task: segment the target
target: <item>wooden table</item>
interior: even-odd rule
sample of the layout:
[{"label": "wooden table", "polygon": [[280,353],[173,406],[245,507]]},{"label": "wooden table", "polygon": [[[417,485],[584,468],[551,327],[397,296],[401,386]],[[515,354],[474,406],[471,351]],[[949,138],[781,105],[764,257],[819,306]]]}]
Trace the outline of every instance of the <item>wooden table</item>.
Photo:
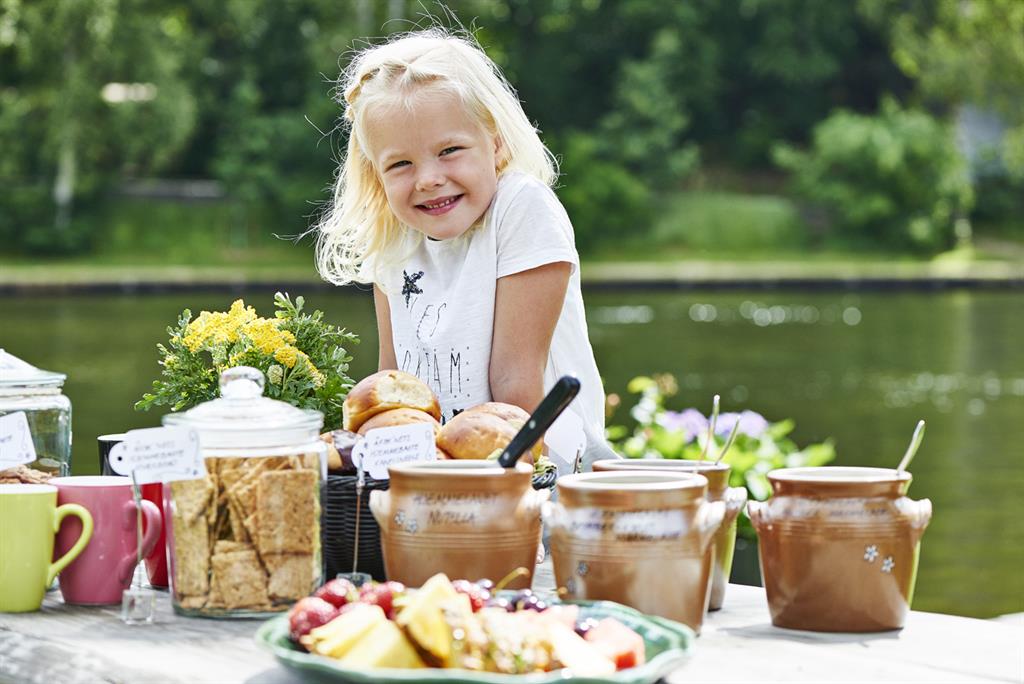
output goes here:
[{"label": "wooden table", "polygon": [[[703,682],[990,682],[1024,682],[1024,619],[989,621],[913,611],[903,631],[874,634],[833,634],[793,631],[771,627],[763,588],[729,585],[723,610],[709,614],[691,659],[668,678],[669,684]],[[65,605],[57,592],[50,592],[40,613],[0,614],[0,681],[22,684],[130,683],[169,682],[175,683],[242,682],[249,684],[282,684],[296,680],[253,641],[257,621],[188,619],[173,615],[167,593],[159,592],[157,624],[129,627],[119,620],[119,608],[84,608]],[[540,568],[535,583],[536,588],[553,587],[549,561]]]}]

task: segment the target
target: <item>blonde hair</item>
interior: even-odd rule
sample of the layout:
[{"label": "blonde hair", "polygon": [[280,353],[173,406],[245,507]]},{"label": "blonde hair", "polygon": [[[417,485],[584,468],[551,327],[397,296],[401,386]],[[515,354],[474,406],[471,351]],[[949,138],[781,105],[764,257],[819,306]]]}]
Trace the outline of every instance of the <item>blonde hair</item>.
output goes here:
[{"label": "blonde hair", "polygon": [[487,132],[499,139],[498,174],[519,170],[551,186],[557,178],[557,163],[526,116],[513,88],[474,39],[435,27],[398,36],[384,44],[367,48],[357,53],[341,76],[339,87],[344,116],[341,124],[350,130],[348,145],[336,180],[333,201],[319,222],[316,261],[321,277],[335,284],[378,282],[386,271],[402,262],[423,238],[421,234],[402,224],[390,209],[380,177],[368,155],[363,131],[367,112],[381,104],[410,106],[414,97],[427,88],[454,94]]}]

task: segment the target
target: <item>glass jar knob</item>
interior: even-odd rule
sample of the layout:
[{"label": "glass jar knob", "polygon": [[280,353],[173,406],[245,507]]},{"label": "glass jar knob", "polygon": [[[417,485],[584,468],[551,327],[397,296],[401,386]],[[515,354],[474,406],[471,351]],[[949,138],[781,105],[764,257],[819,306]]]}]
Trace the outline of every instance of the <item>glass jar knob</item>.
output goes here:
[{"label": "glass jar knob", "polygon": [[247,366],[240,366],[227,369],[221,373],[219,380],[220,393],[223,398],[230,399],[253,399],[262,396],[265,385],[265,375],[258,369]]}]

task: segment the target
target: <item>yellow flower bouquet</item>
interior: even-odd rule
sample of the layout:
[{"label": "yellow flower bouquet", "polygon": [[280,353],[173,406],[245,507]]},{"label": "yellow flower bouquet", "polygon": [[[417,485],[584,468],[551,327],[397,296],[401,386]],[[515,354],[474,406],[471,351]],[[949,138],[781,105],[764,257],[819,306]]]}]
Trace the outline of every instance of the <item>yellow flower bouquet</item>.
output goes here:
[{"label": "yellow flower bouquet", "polygon": [[300,296],[293,301],[288,295],[277,292],[274,298],[275,318],[262,318],[241,299],[235,301],[227,312],[201,312],[193,321],[190,309],[183,310],[176,327],[166,329],[170,337],[168,344],[158,344],[162,376],[134,407],[144,411],[155,405],[169,405],[172,411],[180,411],[217,397],[219,374],[226,368],[243,365],[262,369],[267,379],[265,395],[300,407],[319,410],[325,414],[325,428],[340,425],[342,404],[354,382],[347,374],[351,358],[345,348],[360,341],[355,334],[323,322],[323,312],[303,313],[304,299]]}]

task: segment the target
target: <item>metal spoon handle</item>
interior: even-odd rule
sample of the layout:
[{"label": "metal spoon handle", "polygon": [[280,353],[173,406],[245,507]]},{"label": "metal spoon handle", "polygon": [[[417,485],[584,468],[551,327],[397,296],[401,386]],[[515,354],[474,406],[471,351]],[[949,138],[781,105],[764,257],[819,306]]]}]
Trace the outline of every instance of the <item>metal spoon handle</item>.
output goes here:
[{"label": "metal spoon handle", "polygon": [[910,443],[902,459],[897,468],[897,472],[903,472],[909,466],[917,451],[923,439],[925,428],[925,422],[922,418],[918,423],[914,432]]},{"label": "metal spoon handle", "polygon": [[513,467],[521,455],[539,439],[579,392],[580,386],[579,380],[572,376],[563,376],[555,384],[501,454],[498,459],[498,463],[505,468]]},{"label": "metal spoon handle", "polygon": [[705,442],[699,457],[699,460],[703,461],[707,454],[710,444],[714,437],[717,420],[720,408],[720,395],[715,394],[713,400],[713,407],[711,416],[709,421],[708,430]]},{"label": "metal spoon handle", "polygon": [[740,425],[740,421],[738,417],[723,447],[715,461],[715,465],[718,465],[722,460],[733,444],[738,433]]}]

